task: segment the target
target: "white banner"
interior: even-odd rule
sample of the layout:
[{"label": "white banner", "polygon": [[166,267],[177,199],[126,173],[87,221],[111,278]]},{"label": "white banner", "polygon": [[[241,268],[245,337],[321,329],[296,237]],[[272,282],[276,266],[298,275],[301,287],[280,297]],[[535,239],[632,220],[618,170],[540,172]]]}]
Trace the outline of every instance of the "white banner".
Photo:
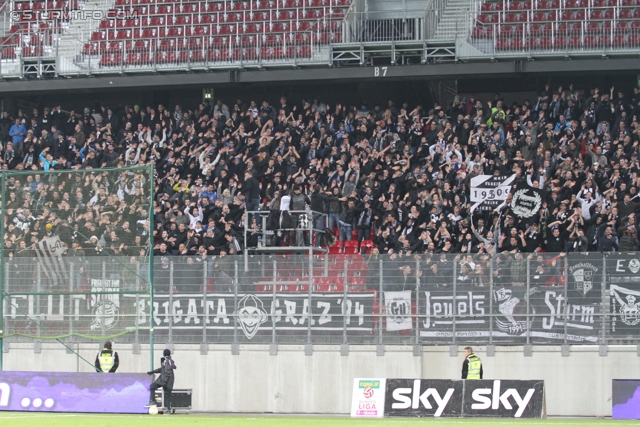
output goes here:
[{"label": "white banner", "polygon": [[368,379],[354,378],[353,388],[351,414],[352,417],[363,417],[367,418],[374,417],[382,418],[384,414],[386,387],[386,379]]},{"label": "white banner", "polygon": [[69,277],[62,256],[64,252],[64,249],[60,240],[59,236],[52,236],[41,241],[33,245],[36,255],[44,273],[54,286],[68,285],[69,281]]},{"label": "white banner", "polygon": [[511,185],[515,178],[515,174],[510,176],[505,176],[483,175],[476,176],[471,179],[471,186],[470,199],[473,204],[472,211],[477,208],[484,209],[494,209],[498,207],[506,201],[511,189]]},{"label": "white banner", "polygon": [[411,308],[411,291],[403,291],[399,292],[384,292],[386,316],[386,331],[395,331],[408,330],[412,329]]}]

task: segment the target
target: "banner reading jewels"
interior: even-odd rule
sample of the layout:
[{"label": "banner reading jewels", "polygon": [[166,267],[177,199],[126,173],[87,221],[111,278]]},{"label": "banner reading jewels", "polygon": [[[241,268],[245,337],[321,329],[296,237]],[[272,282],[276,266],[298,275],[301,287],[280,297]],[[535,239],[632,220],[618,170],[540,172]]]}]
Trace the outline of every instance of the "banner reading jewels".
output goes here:
[{"label": "banner reading jewels", "polygon": [[[441,292],[425,291],[420,303],[420,312],[423,316],[420,323],[420,335],[423,342],[444,341],[449,342],[454,335],[470,343],[479,342],[486,342],[488,337],[492,336],[495,342],[507,341],[525,343],[528,337],[530,343],[553,343],[564,339],[566,333],[567,342],[597,342],[598,336],[596,317],[600,310],[600,304],[591,302],[590,298],[581,298],[575,294],[571,297],[560,287],[531,288],[528,293],[525,287],[516,287],[496,286],[493,294],[487,289],[457,285],[454,304],[454,296],[452,292],[447,294]],[[493,310],[493,326],[488,315]]]},{"label": "banner reading jewels", "polygon": [[[312,333],[317,330],[321,334],[331,331],[342,331],[345,326],[347,331],[373,331],[373,304],[376,294],[364,292],[347,294],[321,294],[291,293],[227,294],[219,293],[203,295],[193,294],[155,295],[154,300],[154,322],[156,331],[168,330],[170,325],[175,334],[185,330],[197,331],[202,330],[227,332],[234,329],[234,317],[237,316],[238,325],[248,340],[261,333],[271,334],[275,326],[275,331],[306,331],[310,323]],[[135,296],[125,295],[125,304],[135,308],[138,325],[148,325],[150,309],[148,296]]]},{"label": "banner reading jewels", "polygon": [[92,373],[44,372],[0,372],[0,410],[11,411],[101,413],[147,413],[148,392],[152,378],[145,374],[132,374],[118,373],[114,374]]}]

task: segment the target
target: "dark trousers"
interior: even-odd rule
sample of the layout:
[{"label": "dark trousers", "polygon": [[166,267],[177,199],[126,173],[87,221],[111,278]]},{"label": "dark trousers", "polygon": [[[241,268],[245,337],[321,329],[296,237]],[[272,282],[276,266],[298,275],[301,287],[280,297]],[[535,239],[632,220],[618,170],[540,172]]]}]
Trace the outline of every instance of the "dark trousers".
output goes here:
[{"label": "dark trousers", "polygon": [[158,379],[151,384],[150,389],[150,402],[155,401],[155,393],[157,389],[162,388],[164,392],[164,399],[163,404],[167,409],[171,409],[171,391],[173,390],[161,384]]}]

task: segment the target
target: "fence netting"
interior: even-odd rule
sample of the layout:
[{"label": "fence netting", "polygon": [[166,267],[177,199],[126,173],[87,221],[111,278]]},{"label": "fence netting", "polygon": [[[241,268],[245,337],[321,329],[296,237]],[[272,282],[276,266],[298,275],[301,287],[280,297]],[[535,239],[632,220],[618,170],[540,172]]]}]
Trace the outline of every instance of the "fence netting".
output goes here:
[{"label": "fence netting", "polygon": [[[2,171],[2,239],[4,243],[2,263],[4,328],[3,337],[12,340],[101,340],[111,338],[134,340],[142,326],[136,319],[136,301],[152,292],[152,266],[150,262],[150,243],[153,173],[152,167],[61,171]],[[132,295],[133,302],[128,301],[127,295]]]}]

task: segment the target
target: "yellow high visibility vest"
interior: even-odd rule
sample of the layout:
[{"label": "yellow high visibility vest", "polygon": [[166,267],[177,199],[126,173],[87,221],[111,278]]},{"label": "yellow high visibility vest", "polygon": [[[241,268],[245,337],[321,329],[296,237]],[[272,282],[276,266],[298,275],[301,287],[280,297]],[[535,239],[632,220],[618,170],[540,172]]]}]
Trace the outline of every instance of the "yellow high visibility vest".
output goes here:
[{"label": "yellow high visibility vest", "polygon": [[466,379],[471,380],[481,380],[480,374],[482,363],[480,359],[474,354],[472,354],[467,357],[468,363],[468,371]]},{"label": "yellow high visibility vest", "polygon": [[99,357],[100,366],[103,373],[108,373],[113,366],[115,359],[113,350],[111,350],[104,348]]}]

